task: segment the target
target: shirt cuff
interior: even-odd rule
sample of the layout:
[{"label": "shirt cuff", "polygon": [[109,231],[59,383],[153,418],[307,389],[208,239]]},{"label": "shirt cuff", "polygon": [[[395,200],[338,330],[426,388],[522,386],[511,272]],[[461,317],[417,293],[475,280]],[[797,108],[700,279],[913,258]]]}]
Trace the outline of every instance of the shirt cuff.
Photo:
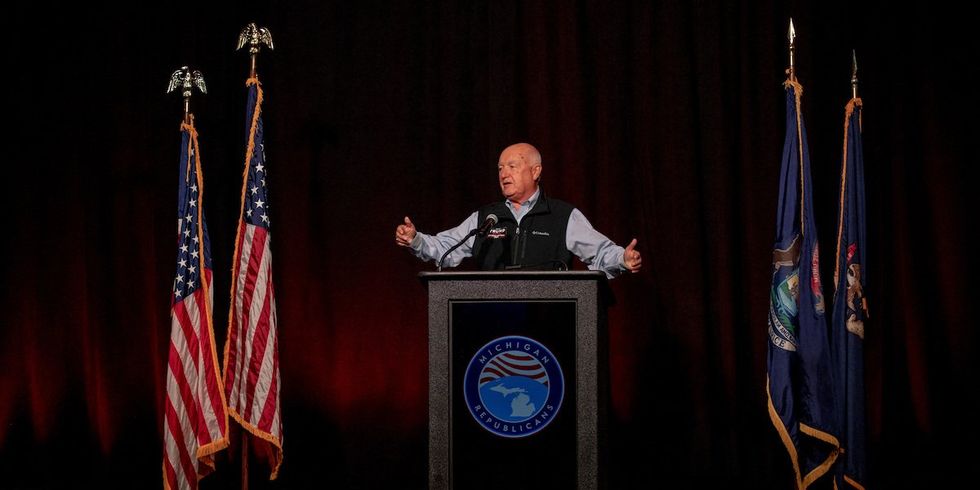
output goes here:
[{"label": "shirt cuff", "polygon": [[421,237],[421,233],[417,232],[410,244],[410,248],[416,251],[421,251],[423,241]]},{"label": "shirt cuff", "polygon": [[612,275],[612,277],[616,277],[631,270],[626,266],[625,261],[625,248],[620,255],[620,259],[617,263],[615,269],[609,271]]}]

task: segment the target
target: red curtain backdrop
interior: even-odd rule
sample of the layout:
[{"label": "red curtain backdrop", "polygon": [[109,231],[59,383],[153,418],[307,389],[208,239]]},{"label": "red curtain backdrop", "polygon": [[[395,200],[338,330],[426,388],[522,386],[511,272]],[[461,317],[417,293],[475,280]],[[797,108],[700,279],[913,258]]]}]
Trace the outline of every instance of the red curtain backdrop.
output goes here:
[{"label": "red curtain backdrop", "polygon": [[[260,54],[279,322],[285,457],[278,488],[424,488],[426,484],[426,295],[416,273],[432,269],[393,244],[394,227],[408,214],[422,231],[433,232],[458,224],[477,206],[500,198],[494,169],[499,151],[515,141],[533,142],[543,153],[545,191],[578,206],[597,228],[622,245],[635,236],[645,259],[642,273],[612,281],[616,301],[609,311],[611,388],[609,455],[611,489],[665,485],[790,489],[793,470],[766,411],[766,321],[784,108],[785,31],[791,15],[797,28],[797,66],[813,164],[816,207],[825,265],[832,263],[844,106],[850,96],[850,49],[857,49],[862,96],[870,246],[866,364],[871,484],[883,488],[933,487],[965,479],[973,451],[955,451],[952,444],[977,440],[977,332],[966,307],[976,296],[977,261],[965,236],[976,220],[968,171],[974,168],[977,104],[968,73],[979,54],[960,12],[927,2],[912,8],[889,2],[534,2],[488,0],[469,2],[253,2],[229,8],[201,5],[11,6],[5,78],[4,238],[0,241],[0,308],[0,488],[60,488],[71,482],[145,489],[161,485],[162,415],[169,330],[168,300],[174,272],[174,220],[181,101],[163,92],[173,70],[188,63],[203,72],[210,93],[193,98],[205,177],[205,204],[215,264],[215,335],[223,343],[227,323],[229,275],[244,156],[247,54],[233,52],[240,29],[252,20],[272,30],[276,49]],[[203,488],[237,488],[237,454],[230,450]],[[253,488],[264,488],[263,470],[253,464]]]}]

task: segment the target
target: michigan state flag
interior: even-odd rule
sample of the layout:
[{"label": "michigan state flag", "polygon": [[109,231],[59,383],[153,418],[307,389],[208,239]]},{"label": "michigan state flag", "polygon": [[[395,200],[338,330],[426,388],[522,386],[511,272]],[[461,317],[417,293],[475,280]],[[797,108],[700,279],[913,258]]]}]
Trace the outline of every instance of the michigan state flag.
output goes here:
[{"label": "michigan state flag", "polygon": [[844,154],[842,162],[836,261],[834,272],[835,291],[831,333],[837,390],[836,395],[841,425],[840,441],[844,452],[835,472],[837,488],[864,488],[865,476],[865,419],[863,362],[864,321],[867,316],[865,295],[866,259],[866,240],[864,181],[861,124],[862,100],[855,97],[846,106],[844,128]]},{"label": "michigan state flag", "polygon": [[820,277],[819,252],[814,214],[806,133],[800,110],[801,86],[792,79],[785,82],[786,96],[786,132],[783,150],[770,297],[768,361],[768,378],[767,385],[770,417],[788,452],[794,469],[797,489],[805,489],[830,470],[839,453],[828,329]]}]

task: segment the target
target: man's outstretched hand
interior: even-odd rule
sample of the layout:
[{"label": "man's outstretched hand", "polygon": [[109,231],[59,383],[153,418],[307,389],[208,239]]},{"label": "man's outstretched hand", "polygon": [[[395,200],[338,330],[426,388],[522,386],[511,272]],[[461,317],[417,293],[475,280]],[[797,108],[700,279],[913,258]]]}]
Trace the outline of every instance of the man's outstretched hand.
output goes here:
[{"label": "man's outstretched hand", "polygon": [[395,236],[396,243],[400,246],[406,247],[410,247],[416,235],[416,230],[415,226],[407,215],[404,219],[404,223],[399,225],[396,229]]},{"label": "man's outstretched hand", "polygon": [[634,238],[624,250],[623,259],[624,266],[633,273],[639,272],[642,264],[642,260],[640,252],[635,249],[637,242],[638,241]]}]

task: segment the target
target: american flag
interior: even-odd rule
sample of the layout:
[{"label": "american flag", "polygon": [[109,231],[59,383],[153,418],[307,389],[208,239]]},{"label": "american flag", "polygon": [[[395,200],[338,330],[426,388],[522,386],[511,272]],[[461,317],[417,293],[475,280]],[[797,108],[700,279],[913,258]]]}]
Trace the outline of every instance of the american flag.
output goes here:
[{"label": "american flag", "polygon": [[230,413],[247,431],[269,444],[271,479],[276,478],[282,459],[282,429],[280,407],[280,384],[276,306],[274,294],[269,227],[270,221],[266,182],[266,172],[261,111],[263,93],[257,78],[250,78],[247,82],[249,93],[247,105],[248,131],[241,215],[239,223],[234,257],[229,324],[224,360],[224,382]]},{"label": "american flag", "polygon": [[213,296],[210,286],[212,273],[209,241],[201,203],[203,190],[197,134],[192,122],[181,125],[182,140],[180,162],[177,232],[178,245],[176,275],[173,283],[171,317],[172,328],[169,350],[164,428],[164,482],[167,489],[198,489],[198,480],[215,469],[213,454],[227,446],[227,410],[221,386],[213,332],[211,307]]},{"label": "american flag", "polygon": [[519,351],[507,351],[490,360],[483,369],[480,376],[479,385],[481,387],[490,382],[509,376],[521,376],[533,379],[546,386],[549,384],[549,378],[543,365],[534,357]]}]

